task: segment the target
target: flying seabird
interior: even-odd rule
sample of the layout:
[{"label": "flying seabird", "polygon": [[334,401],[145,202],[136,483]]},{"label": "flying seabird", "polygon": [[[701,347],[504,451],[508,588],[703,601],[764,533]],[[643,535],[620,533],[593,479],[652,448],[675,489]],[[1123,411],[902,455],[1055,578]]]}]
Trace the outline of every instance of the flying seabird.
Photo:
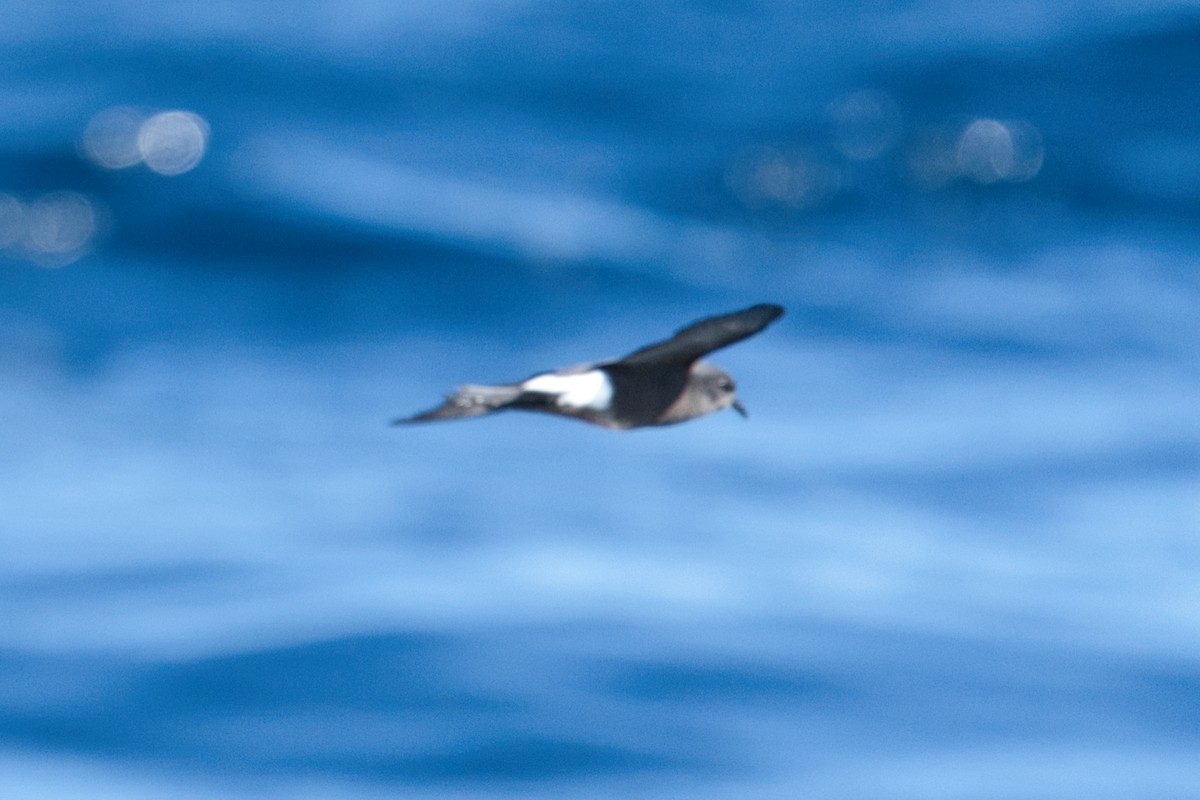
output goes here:
[{"label": "flying seabird", "polygon": [[642,348],[618,360],[588,364],[536,374],[520,382],[498,385],[462,385],[442,405],[410,417],[394,420],[395,425],[475,417],[507,409],[530,410],[570,417],[611,429],[627,429],[674,424],[731,407],[745,418],[747,412],[736,396],[734,380],[718,366],[699,360],[702,356],[758,333],[785,312],[781,305],[759,304],[740,311],[702,319],[679,330],[672,338]]}]

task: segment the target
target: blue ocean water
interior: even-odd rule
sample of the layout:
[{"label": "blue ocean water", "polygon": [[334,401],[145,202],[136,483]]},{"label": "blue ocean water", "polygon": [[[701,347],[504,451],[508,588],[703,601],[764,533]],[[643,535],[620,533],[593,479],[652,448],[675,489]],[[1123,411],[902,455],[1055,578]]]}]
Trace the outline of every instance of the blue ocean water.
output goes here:
[{"label": "blue ocean water", "polygon": [[[0,37],[0,797],[19,798],[878,798],[882,800],[1200,797],[1200,145],[1200,10],[1191,3],[1035,3],[996,8],[964,3],[553,3],[456,0],[448,3],[112,4],[13,1]],[[722,413],[678,427],[618,434],[531,414],[396,430],[387,421],[428,407],[460,381],[499,381],[632,350],[700,317],[766,300],[789,308],[777,326],[713,358],[737,377],[750,420]]]}]

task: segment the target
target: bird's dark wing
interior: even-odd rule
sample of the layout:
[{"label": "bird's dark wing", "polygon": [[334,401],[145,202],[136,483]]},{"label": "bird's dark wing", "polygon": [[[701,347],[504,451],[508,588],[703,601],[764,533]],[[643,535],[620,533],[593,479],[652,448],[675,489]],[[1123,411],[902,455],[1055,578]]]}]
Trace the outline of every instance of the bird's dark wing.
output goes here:
[{"label": "bird's dark wing", "polygon": [[613,363],[612,366],[689,365],[706,354],[756,334],[784,313],[782,306],[771,304],[759,304],[737,312],[706,318],[682,328],[670,339],[644,347]]},{"label": "bird's dark wing", "polygon": [[704,319],[682,328],[671,339],[644,347],[617,361],[599,365],[610,377],[614,386],[613,411],[619,418],[657,418],[677,400],[686,385],[691,365],[702,356],[757,333],[783,314],[784,309],[778,305],[761,304],[736,312]]}]

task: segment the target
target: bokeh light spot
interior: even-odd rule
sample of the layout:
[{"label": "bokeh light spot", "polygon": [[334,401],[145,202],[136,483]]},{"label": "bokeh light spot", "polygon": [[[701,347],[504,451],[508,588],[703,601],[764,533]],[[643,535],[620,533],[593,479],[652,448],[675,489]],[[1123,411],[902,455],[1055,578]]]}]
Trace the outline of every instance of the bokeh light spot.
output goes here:
[{"label": "bokeh light spot", "polygon": [[970,123],[959,136],[955,154],[956,163],[962,175],[981,184],[991,184],[999,181],[1018,182],[1029,180],[1040,170],[1044,156],[1040,134],[1031,124],[1022,121],[1009,122],[992,119],[977,119]]},{"label": "bokeh light spot", "polygon": [[20,243],[24,237],[27,229],[26,211],[23,203],[12,196],[7,194],[0,194],[0,249],[6,249]]},{"label": "bokeh light spot", "polygon": [[1011,172],[1015,159],[1015,149],[1011,134],[1003,123],[992,119],[978,119],[969,124],[960,135],[955,152],[956,163],[962,175],[982,184],[994,183],[1003,179]]},{"label": "bokeh light spot", "polygon": [[99,112],[93,116],[86,126],[81,143],[81,148],[85,156],[100,166],[109,169],[121,169],[133,166],[142,161],[142,155],[138,142],[140,130],[145,121],[145,115],[136,109],[128,106],[115,106]]},{"label": "bokeh light spot", "polygon": [[1014,145],[1014,160],[1012,168],[1006,178],[1010,182],[1023,182],[1031,179],[1039,173],[1044,163],[1045,153],[1043,141],[1040,131],[1033,124],[1020,120],[1006,122]]},{"label": "bokeh light spot", "polygon": [[26,243],[36,260],[48,266],[59,266],[74,260],[83,254],[97,230],[97,214],[95,206],[87,197],[75,192],[63,191],[43,195],[30,204],[27,211]]},{"label": "bokeh light spot", "polygon": [[194,168],[204,156],[207,146],[210,130],[204,119],[194,113],[185,111],[170,111],[156,114],[142,124],[138,133],[137,146],[143,161],[150,169],[160,174],[172,176],[184,173]]},{"label": "bokeh light spot", "polygon": [[783,151],[768,147],[758,147],[749,150],[736,160],[727,173],[726,182],[733,193],[744,206],[755,209],[774,207],[797,209],[809,209],[825,203],[841,189],[842,173],[835,167],[810,154],[799,151]]},{"label": "bokeh light spot", "polygon": [[975,118],[965,125],[944,124],[919,130],[913,135],[907,158],[907,165],[914,182],[925,190],[941,189],[956,180],[966,179],[985,186],[1001,183],[1017,183],[1030,180],[1040,172],[1044,161],[1044,148],[1041,133],[1033,124],[1022,120],[1001,120],[989,118]]},{"label": "bokeh light spot", "polygon": [[846,157],[853,160],[867,160],[877,158],[892,149],[899,140],[902,130],[902,121],[898,106],[889,94],[880,90],[861,90],[836,99],[829,106],[826,113],[833,128],[833,141],[836,148]]}]

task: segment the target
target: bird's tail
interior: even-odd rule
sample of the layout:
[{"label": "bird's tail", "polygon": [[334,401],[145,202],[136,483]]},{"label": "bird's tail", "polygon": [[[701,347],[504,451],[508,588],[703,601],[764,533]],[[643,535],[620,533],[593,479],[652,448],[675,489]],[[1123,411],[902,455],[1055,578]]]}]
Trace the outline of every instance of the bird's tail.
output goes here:
[{"label": "bird's tail", "polygon": [[523,394],[520,385],[501,385],[497,386],[475,385],[464,385],[459,387],[455,393],[447,396],[445,402],[437,407],[410,417],[393,420],[393,425],[432,421],[469,418],[494,412],[509,406]]}]

